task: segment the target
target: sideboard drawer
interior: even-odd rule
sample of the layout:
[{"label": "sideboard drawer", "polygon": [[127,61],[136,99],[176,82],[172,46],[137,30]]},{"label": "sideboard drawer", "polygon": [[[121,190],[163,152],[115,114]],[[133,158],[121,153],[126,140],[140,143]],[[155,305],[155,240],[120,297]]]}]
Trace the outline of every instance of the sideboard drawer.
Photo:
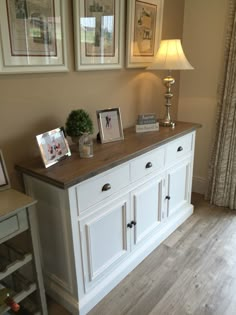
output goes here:
[{"label": "sideboard drawer", "polygon": [[114,193],[127,186],[130,182],[130,176],[129,165],[128,163],[120,167],[116,167],[115,169],[111,170],[104,175],[99,175],[84,182],[76,187],[77,198],[78,202],[79,214],[91,206],[99,202],[108,197]]},{"label": "sideboard drawer", "polygon": [[192,140],[193,138],[192,133],[187,135],[186,135],[168,144],[166,150],[166,164],[179,160],[177,159],[184,156],[192,150]]},{"label": "sideboard drawer", "polygon": [[28,228],[28,224],[26,210],[24,209],[22,210],[16,214],[11,216],[0,222],[0,238],[2,242],[5,238],[6,238],[19,233]]},{"label": "sideboard drawer", "polygon": [[159,170],[162,170],[164,166],[164,148],[159,148],[146,154],[131,161],[131,180],[134,181],[152,173]]}]

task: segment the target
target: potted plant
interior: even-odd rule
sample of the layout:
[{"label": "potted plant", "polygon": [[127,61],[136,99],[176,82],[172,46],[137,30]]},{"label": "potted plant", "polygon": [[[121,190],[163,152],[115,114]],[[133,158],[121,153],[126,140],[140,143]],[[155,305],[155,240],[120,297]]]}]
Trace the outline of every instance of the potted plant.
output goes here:
[{"label": "potted plant", "polygon": [[78,143],[80,137],[85,133],[89,133],[89,134],[93,133],[93,123],[89,115],[86,111],[82,109],[77,109],[79,110],[72,110],[69,115],[66,121],[66,127],[65,125],[66,134],[71,137],[73,142]]}]

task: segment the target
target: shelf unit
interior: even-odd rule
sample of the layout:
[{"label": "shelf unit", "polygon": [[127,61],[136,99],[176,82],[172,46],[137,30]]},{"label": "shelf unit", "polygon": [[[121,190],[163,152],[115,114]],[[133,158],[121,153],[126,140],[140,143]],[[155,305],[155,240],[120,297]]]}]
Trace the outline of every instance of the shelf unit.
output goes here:
[{"label": "shelf unit", "polygon": [[[19,303],[33,315],[48,315],[47,310],[45,293],[40,262],[39,255],[39,244],[35,222],[36,218],[35,207],[36,201],[30,197],[13,189],[9,189],[0,192],[0,289],[5,287],[9,288],[14,300]],[[9,307],[5,305],[0,305],[0,314],[8,314]]]}]

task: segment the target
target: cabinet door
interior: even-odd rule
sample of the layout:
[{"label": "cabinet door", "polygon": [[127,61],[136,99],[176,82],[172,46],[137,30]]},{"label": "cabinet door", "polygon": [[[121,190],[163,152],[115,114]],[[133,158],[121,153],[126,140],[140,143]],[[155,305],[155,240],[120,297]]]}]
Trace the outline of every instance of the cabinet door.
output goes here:
[{"label": "cabinet door", "polygon": [[98,280],[104,277],[104,275],[108,276],[109,272],[113,271],[113,267],[125,257],[130,250],[130,242],[127,242],[127,227],[126,225],[129,208],[128,203],[128,195],[127,198],[117,199],[96,211],[96,212],[80,222],[82,246],[82,252],[84,268],[85,287],[86,291],[93,287]]},{"label": "cabinet door", "polygon": [[167,216],[170,216],[176,212],[180,210],[186,205],[190,203],[190,192],[191,194],[190,187],[191,167],[191,163],[190,159],[184,161],[172,168],[167,172],[167,192],[166,196],[167,208]]},{"label": "cabinet door", "polygon": [[162,198],[162,177],[158,177],[147,182],[132,192],[132,198],[133,218],[134,224],[132,228],[134,232],[134,246],[138,245],[148,236],[155,231],[161,220]]}]

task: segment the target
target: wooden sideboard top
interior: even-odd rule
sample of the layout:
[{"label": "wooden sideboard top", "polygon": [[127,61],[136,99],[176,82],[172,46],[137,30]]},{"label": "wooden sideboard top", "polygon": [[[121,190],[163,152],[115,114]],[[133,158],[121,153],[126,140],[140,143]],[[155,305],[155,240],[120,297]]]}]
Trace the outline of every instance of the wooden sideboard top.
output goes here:
[{"label": "wooden sideboard top", "polygon": [[22,173],[30,175],[58,187],[65,189],[110,169],[138,156],[162,145],[181,136],[191,132],[202,126],[195,123],[177,122],[174,129],[167,127],[160,127],[159,131],[140,133],[135,133],[135,127],[131,127],[124,130],[124,140],[103,144],[94,142],[94,157],[86,159],[81,159],[73,146],[71,147],[72,155],[52,166],[48,168],[45,168],[40,156],[34,159],[17,164],[16,169]]}]

